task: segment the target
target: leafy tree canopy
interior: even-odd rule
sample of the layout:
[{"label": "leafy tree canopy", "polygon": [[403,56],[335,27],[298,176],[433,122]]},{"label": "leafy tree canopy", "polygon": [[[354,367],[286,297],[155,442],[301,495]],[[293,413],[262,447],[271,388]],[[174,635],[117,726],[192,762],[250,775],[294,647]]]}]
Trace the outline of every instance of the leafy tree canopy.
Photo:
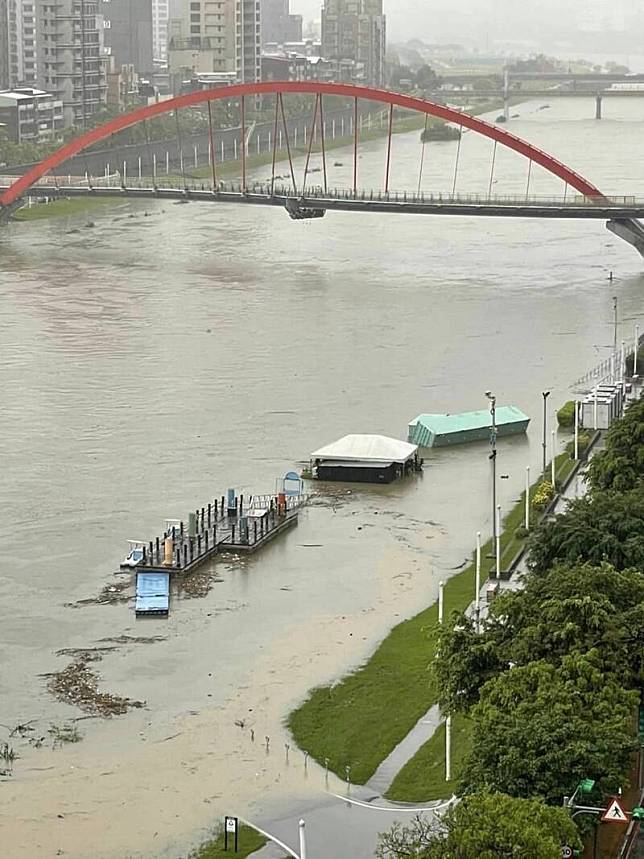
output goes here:
[{"label": "leafy tree canopy", "polygon": [[622,420],[615,422],[607,432],[605,448],[592,458],[588,470],[588,480],[593,491],[612,490],[623,492],[642,486],[644,475],[644,400],[640,399],[628,407]]},{"label": "leafy tree canopy", "polygon": [[644,652],[644,573],[637,570],[616,571],[607,565],[596,567],[581,565],[569,568],[556,567],[542,575],[527,574],[523,591],[500,595],[492,605],[489,617],[478,634],[472,621],[456,614],[453,618],[454,624],[442,627],[438,634],[438,656],[433,666],[433,674],[443,712],[468,712],[478,700],[480,691],[487,681],[515,665],[526,665],[533,661],[544,660],[558,666],[568,653],[594,651],[596,663],[604,672],[617,675],[621,683],[630,688],[637,686],[641,677]]},{"label": "leafy tree canopy", "polygon": [[381,836],[376,856],[380,859],[405,859],[410,856],[422,859],[517,859],[524,856],[533,859],[560,859],[562,846],[581,847],[578,832],[567,811],[562,808],[548,807],[534,800],[514,798],[501,793],[482,793],[466,797],[444,815],[439,823],[427,818],[417,817],[408,828],[397,824],[387,833]]},{"label": "leafy tree canopy", "polygon": [[532,571],[543,573],[555,564],[574,564],[581,562],[596,564],[607,562],[618,570],[633,566],[644,570],[644,484],[626,492],[596,492],[589,496],[571,501],[565,512],[548,521],[544,521],[535,529],[528,542],[529,566]]},{"label": "leafy tree canopy", "polygon": [[632,712],[639,699],[639,693],[624,690],[615,675],[607,676],[601,672],[596,653],[573,653],[563,659],[560,667],[544,661],[516,667],[487,682],[481,691],[479,703],[472,710],[474,725],[472,748],[464,767],[462,786],[464,793],[480,790],[503,791],[515,797],[537,797],[549,804],[561,804],[563,796],[570,793],[583,777],[594,778],[603,794],[611,792],[622,786],[634,745],[632,730]]}]

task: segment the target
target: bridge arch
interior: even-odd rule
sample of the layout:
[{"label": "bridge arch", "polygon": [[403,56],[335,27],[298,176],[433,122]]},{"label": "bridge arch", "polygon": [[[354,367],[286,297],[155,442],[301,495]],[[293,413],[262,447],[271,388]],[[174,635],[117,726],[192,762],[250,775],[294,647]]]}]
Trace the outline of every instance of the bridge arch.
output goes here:
[{"label": "bridge arch", "polygon": [[586,197],[603,197],[602,193],[589,181],[566,165],[532,144],[489,122],[454,109],[417,97],[369,87],[335,83],[280,81],[243,84],[193,92],[149,105],[119,116],[98,127],[83,134],[64,145],[18,179],[0,195],[0,207],[10,206],[41,178],[73,156],[94,144],[140,122],[183,108],[193,107],[215,101],[267,94],[299,94],[321,96],[325,95],[373,101],[422,113],[465,127],[514,151],[547,170]]}]

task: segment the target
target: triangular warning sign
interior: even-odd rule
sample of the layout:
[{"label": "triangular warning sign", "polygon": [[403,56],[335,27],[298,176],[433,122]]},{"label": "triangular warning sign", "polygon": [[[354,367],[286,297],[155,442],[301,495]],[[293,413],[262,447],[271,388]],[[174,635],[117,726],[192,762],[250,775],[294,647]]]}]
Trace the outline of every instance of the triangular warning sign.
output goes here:
[{"label": "triangular warning sign", "polygon": [[611,801],[601,818],[601,822],[628,823],[628,817],[624,809],[618,799],[616,798]]}]

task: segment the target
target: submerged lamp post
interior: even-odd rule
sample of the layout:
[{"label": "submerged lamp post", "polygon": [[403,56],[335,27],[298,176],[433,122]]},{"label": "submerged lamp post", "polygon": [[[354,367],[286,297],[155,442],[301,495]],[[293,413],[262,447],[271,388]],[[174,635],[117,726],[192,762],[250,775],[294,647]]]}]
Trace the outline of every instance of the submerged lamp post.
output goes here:
[{"label": "submerged lamp post", "polygon": [[545,478],[547,459],[547,401],[551,391],[546,391],[542,393],[543,401],[543,430],[542,451],[543,455],[542,468],[542,473]]}]

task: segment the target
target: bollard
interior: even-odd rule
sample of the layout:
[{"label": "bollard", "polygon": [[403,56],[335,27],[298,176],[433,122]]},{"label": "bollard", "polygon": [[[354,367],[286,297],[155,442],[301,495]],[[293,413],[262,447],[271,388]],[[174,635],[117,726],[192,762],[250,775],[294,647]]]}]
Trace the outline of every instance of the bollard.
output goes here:
[{"label": "bollard", "polygon": [[194,559],[194,543],[192,539],[189,540],[190,556],[190,560],[191,564]]},{"label": "bollard", "polygon": [[172,566],[173,552],[173,542],[170,538],[166,538],[164,545],[164,566]]},{"label": "bollard", "polygon": [[160,551],[160,542],[159,537],[156,537],[156,552],[157,562],[159,557]]},{"label": "bollard", "polygon": [[217,520],[218,516],[218,502],[216,499],[214,502],[214,513],[215,521]]},{"label": "bollard", "polygon": [[233,523],[231,531],[231,543],[234,544],[235,542],[235,526]]},{"label": "bollard", "polygon": [[185,543],[183,547],[184,563],[184,567],[187,567],[188,563],[188,548],[186,544]]},{"label": "bollard", "polygon": [[175,526],[173,526],[171,536],[174,543],[176,536],[176,531]]},{"label": "bollard", "polygon": [[221,506],[220,508],[221,514],[220,514],[223,519],[224,514],[225,504],[225,499],[223,495],[221,498]]},{"label": "bollard", "polygon": [[240,517],[243,516],[244,494],[241,494],[240,499],[239,509],[239,513]]},{"label": "bollard", "polygon": [[197,556],[198,558],[201,554],[201,535],[197,535]]},{"label": "bollard", "polygon": [[181,567],[181,557],[180,550],[181,549],[177,548],[176,562],[176,566],[179,570]]},{"label": "bollard", "polygon": [[217,531],[216,524],[213,529],[213,547],[216,547],[217,543]]},{"label": "bollard", "polygon": [[201,527],[202,531],[204,527],[205,513],[205,509],[203,506],[201,509]]},{"label": "bollard", "polygon": [[180,523],[180,534],[183,535],[184,531],[184,524],[182,520]]},{"label": "bollard", "polygon": [[205,532],[205,552],[207,553],[209,549],[209,532],[207,529]]},{"label": "bollard", "polygon": [[257,540],[257,522],[255,519],[254,524],[254,541],[256,544]]},{"label": "bollard", "polygon": [[207,518],[209,528],[211,525],[212,506],[209,502],[207,510],[208,514],[208,520]]},{"label": "bollard", "polygon": [[195,513],[190,513],[189,515],[188,532],[188,536],[191,538],[195,538],[197,531],[197,521]]},{"label": "bollard", "polygon": [[149,547],[149,560],[151,564],[153,560],[154,548],[154,543],[150,540]]},{"label": "bollard", "polygon": [[144,545],[140,548],[142,548],[142,561],[144,565],[145,565],[147,561],[147,557],[146,546]]}]

